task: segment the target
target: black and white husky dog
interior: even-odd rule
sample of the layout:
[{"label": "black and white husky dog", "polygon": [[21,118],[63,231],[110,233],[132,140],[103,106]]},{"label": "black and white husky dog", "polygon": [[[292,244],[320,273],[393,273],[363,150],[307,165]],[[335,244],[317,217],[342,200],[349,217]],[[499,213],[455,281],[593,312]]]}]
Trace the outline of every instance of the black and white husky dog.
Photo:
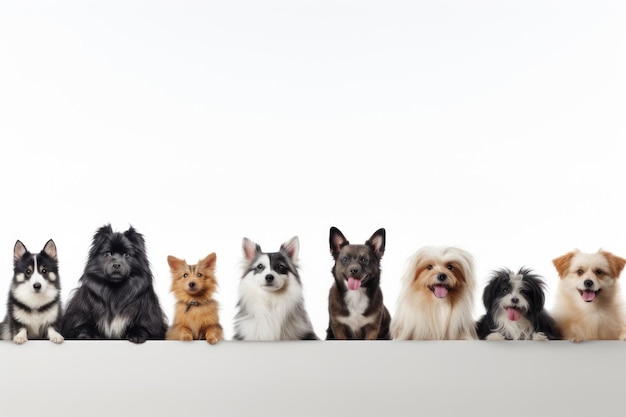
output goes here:
[{"label": "black and white husky dog", "polygon": [[255,340],[262,341],[285,340],[318,340],[305,307],[301,282],[297,268],[299,241],[297,236],[282,244],[278,252],[264,253],[259,245],[247,238],[243,238],[244,272],[239,285],[239,298],[237,306],[238,311],[234,320],[234,340]]},{"label": "black and white husky dog", "polygon": [[57,248],[52,239],[48,241],[40,253],[36,254],[30,253],[22,242],[18,240],[14,247],[14,273],[8,296],[6,319],[0,324],[0,338],[4,340],[12,340],[16,343],[23,344],[29,339],[48,339],[55,343],[61,343],[64,339],[57,329],[57,325],[62,313],[61,290],[58,269]]}]

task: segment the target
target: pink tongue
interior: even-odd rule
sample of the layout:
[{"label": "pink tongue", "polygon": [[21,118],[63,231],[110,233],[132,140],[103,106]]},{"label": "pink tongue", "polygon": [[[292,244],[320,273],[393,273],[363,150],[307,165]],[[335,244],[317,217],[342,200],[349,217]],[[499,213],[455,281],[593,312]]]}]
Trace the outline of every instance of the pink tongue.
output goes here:
[{"label": "pink tongue", "polygon": [[448,293],[448,289],[445,286],[437,285],[434,288],[434,293],[437,298],[442,298],[446,297]]},{"label": "pink tongue", "polygon": [[584,291],[583,292],[583,299],[585,302],[589,302],[593,300],[595,297],[595,292],[590,290],[586,290]]},{"label": "pink tongue", "polygon": [[519,320],[521,315],[519,310],[510,307],[508,308],[507,309],[507,318],[512,321],[516,321]]},{"label": "pink tongue", "polygon": [[348,280],[347,284],[349,289],[352,290],[358,290],[361,286],[361,280],[353,277],[349,277]]}]

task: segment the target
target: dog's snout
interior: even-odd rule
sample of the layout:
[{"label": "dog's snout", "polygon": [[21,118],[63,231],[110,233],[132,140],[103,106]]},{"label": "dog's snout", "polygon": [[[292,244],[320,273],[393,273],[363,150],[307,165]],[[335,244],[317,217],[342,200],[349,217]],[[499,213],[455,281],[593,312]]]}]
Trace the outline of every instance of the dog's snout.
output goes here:
[{"label": "dog's snout", "polygon": [[116,263],[112,265],[113,268],[117,270],[118,269],[122,266],[120,265],[122,264]]},{"label": "dog's snout", "polygon": [[350,268],[350,274],[353,276],[355,276],[359,274],[360,272],[359,268],[355,267],[351,267],[353,268]]},{"label": "dog's snout", "polygon": [[271,274],[267,274],[269,275],[266,275],[265,279],[267,283],[272,283],[274,280],[274,276]]},{"label": "dog's snout", "polygon": [[519,302],[519,298],[517,297],[513,297],[511,300],[511,301],[513,304],[517,304]]},{"label": "dog's snout", "polygon": [[190,289],[194,289],[196,287],[196,283],[194,282],[190,282],[189,281],[188,286]]},{"label": "dog's snout", "polygon": [[594,283],[592,280],[587,279],[587,280],[584,281],[584,285],[586,288],[590,288],[593,287]]},{"label": "dog's snout", "polygon": [[437,275],[437,280],[441,282],[442,282],[446,281],[447,277],[448,276],[444,273],[441,273]]},{"label": "dog's snout", "polygon": [[42,284],[38,282],[37,282],[33,284],[33,288],[36,290],[40,290],[42,286]]}]

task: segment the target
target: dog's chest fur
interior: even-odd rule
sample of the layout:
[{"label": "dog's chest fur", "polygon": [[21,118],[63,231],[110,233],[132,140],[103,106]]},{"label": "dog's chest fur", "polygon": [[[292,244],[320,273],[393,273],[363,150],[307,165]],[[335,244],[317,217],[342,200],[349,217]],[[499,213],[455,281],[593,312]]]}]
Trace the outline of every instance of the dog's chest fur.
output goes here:
[{"label": "dog's chest fur", "polygon": [[343,301],[349,315],[337,315],[335,320],[351,328],[355,333],[364,326],[373,322],[375,318],[375,315],[364,316],[364,314],[369,306],[370,304],[370,299],[366,292],[366,288],[361,288],[355,291],[351,290],[346,291],[343,296]]},{"label": "dog's chest fur", "polygon": [[106,338],[113,339],[118,339],[122,338],[125,333],[127,327],[129,322],[128,318],[122,315],[117,315],[112,317],[104,317],[98,321],[98,326],[99,330],[103,333]]}]

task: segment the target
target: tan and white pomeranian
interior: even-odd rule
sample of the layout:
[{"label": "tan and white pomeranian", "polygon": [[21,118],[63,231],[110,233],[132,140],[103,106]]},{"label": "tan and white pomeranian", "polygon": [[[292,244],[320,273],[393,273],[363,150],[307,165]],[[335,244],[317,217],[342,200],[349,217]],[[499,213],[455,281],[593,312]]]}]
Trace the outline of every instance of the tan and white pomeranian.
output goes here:
[{"label": "tan and white pomeranian", "polygon": [[396,311],[391,322],[392,340],[436,340],[477,339],[474,319],[472,314],[476,284],[474,260],[470,253],[457,247],[423,247],[410,258],[408,267],[402,279],[402,285],[398,299]]},{"label": "tan and white pomeranian", "polygon": [[556,294],[553,315],[564,338],[574,342],[580,342],[584,340],[626,340],[625,319],[621,294],[618,279],[626,263],[625,259],[603,250],[593,253],[583,253],[577,249],[553,260],[554,265],[560,277],[558,289]]},{"label": "tan and white pomeranian", "polygon": [[212,253],[194,265],[189,265],[186,261],[169,255],[167,260],[171,270],[172,278],[171,290],[176,299],[174,319],[166,334],[166,340],[206,340],[209,344],[214,344],[224,339],[222,326],[220,325],[218,312],[219,308],[217,301],[212,298],[217,288],[217,282],[215,276],[216,254]]}]

